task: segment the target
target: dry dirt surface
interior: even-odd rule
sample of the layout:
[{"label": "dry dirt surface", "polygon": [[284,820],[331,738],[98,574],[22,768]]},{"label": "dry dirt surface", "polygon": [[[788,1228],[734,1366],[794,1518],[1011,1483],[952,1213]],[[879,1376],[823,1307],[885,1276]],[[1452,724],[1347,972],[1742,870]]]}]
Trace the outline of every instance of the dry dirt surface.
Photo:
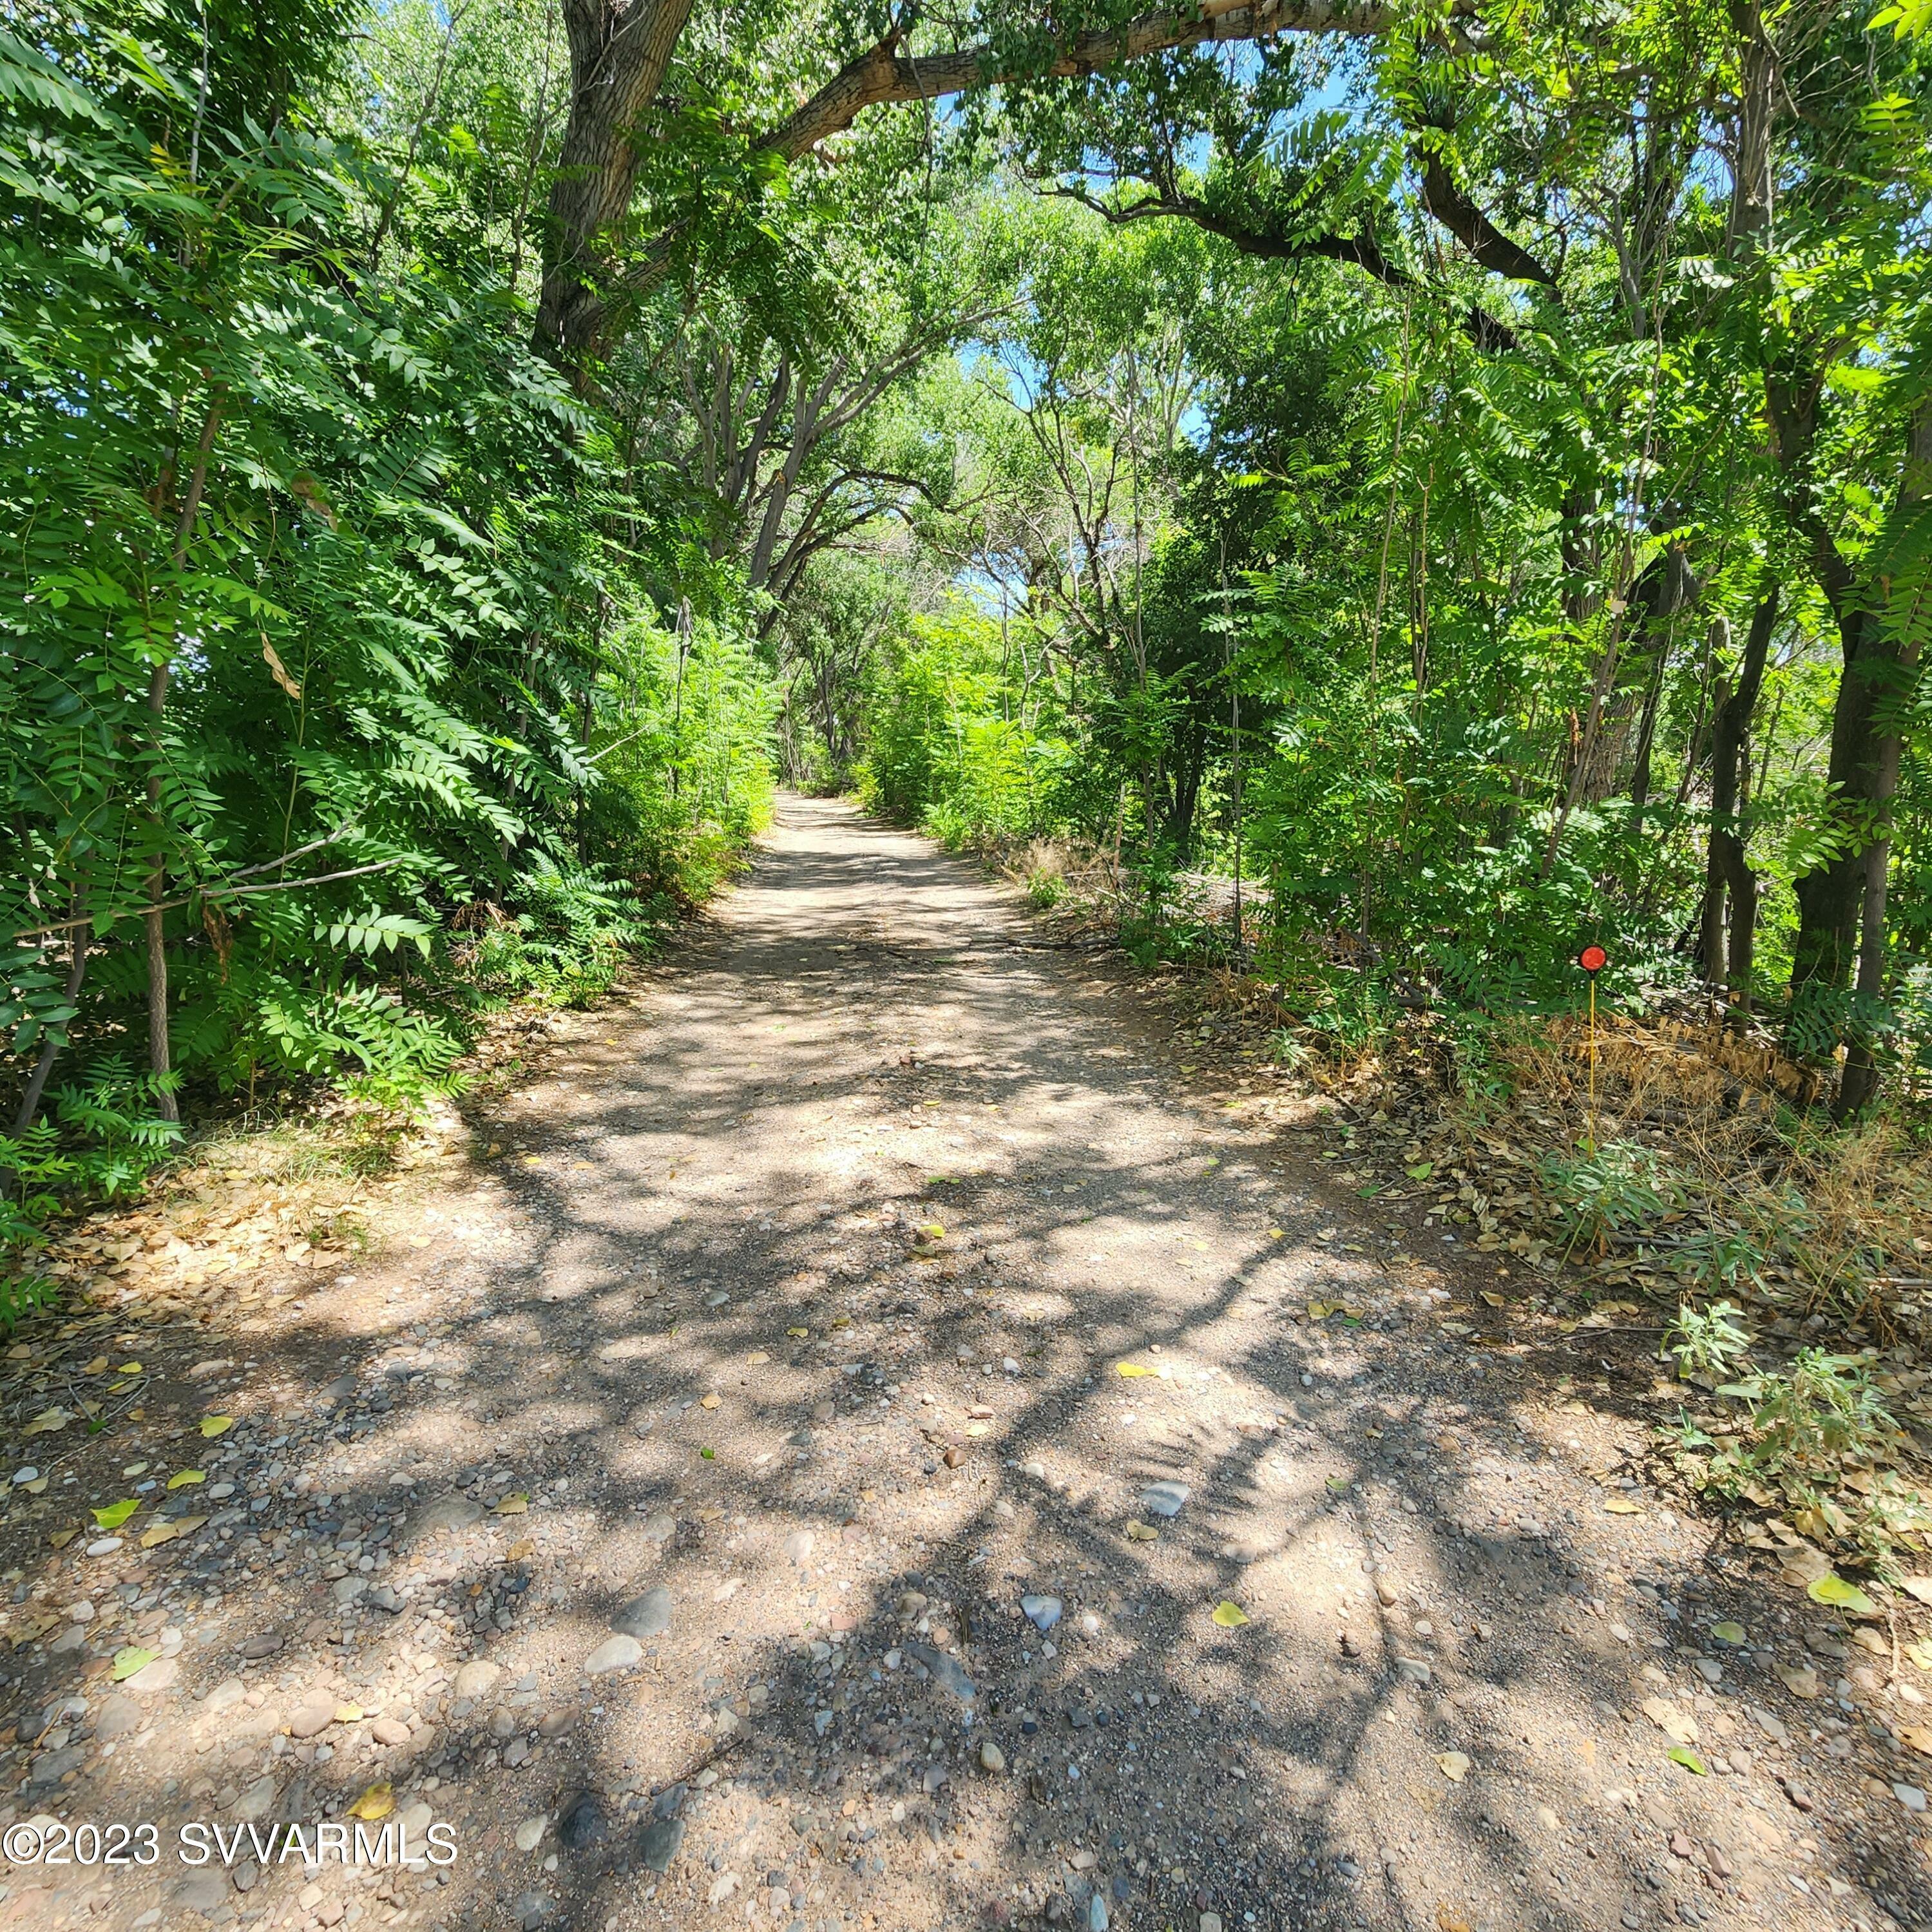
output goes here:
[{"label": "dry dirt surface", "polygon": [[[1370,1210],[1320,1164],[1332,1114],[1221,1106],[1131,972],[1056,946],[1014,892],[842,803],[788,800],[748,879],[620,999],[583,1016],[522,1089],[471,1108],[470,1156],[410,1198],[408,1227],[354,1272],[263,1308],[115,1337],[143,1351],[148,1406],[90,1443],[10,1427],[9,1454],[53,1480],[6,1517],[4,1925],[660,1928],[902,1932],[994,1924],[1161,1928],[1875,1928],[1928,1923],[1910,1692],[1832,1615],[1752,1578],[1743,1556],[1628,1474],[1642,1444],[1585,1343],[1563,1380],[1474,1343],[1457,1298],[1542,1286]],[[49,1547],[59,1504],[124,1493],[133,1517]],[[385,1856],[345,1865],[332,1835],[359,1802],[368,1840],[400,1826]]]}]

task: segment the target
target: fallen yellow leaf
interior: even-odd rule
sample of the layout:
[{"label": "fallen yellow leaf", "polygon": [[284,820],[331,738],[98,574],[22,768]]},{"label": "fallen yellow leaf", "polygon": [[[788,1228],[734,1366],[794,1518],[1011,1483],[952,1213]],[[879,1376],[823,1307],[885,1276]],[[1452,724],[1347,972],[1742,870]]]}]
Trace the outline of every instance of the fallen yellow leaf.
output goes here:
[{"label": "fallen yellow leaf", "polygon": [[706,1394],[702,1398],[699,1406],[705,1410],[715,1410],[721,1406],[722,1398],[715,1393]]},{"label": "fallen yellow leaf", "polygon": [[394,1803],[392,1785],[385,1780],[370,1785],[349,1809],[350,1816],[368,1822],[376,1822],[389,1815],[393,1810]]},{"label": "fallen yellow leaf", "polygon": [[1129,1520],[1125,1526],[1125,1534],[1130,1540],[1138,1542],[1152,1541],[1157,1539],[1159,1533],[1157,1528],[1136,1520]]},{"label": "fallen yellow leaf", "polygon": [[1216,1625],[1225,1629],[1234,1629],[1246,1624],[1252,1620],[1242,1609],[1231,1600],[1223,1600],[1216,1607],[1212,1614],[1212,1621]]},{"label": "fallen yellow leaf", "polygon": [[533,1556],[536,1551],[536,1544],[531,1538],[522,1538],[512,1544],[506,1552],[506,1560],[512,1562],[520,1561]]},{"label": "fallen yellow leaf", "polygon": [[1460,1784],[1471,1768],[1472,1762],[1467,1756],[1458,1751],[1451,1750],[1438,1755],[1436,1761],[1445,1778],[1453,1783]]},{"label": "fallen yellow leaf", "polygon": [[204,1438],[212,1438],[220,1436],[233,1426],[235,1418],[224,1414],[211,1414],[203,1418],[200,1425],[200,1433]]},{"label": "fallen yellow leaf", "polygon": [[1153,1374],[1154,1371],[1144,1365],[1130,1362],[1122,1362],[1117,1364],[1117,1374],[1122,1377],[1132,1378],[1147,1377]]},{"label": "fallen yellow leaf", "polygon": [[525,1493],[516,1492],[503,1497],[496,1506],[496,1513],[503,1516],[515,1515],[526,1513],[528,1508],[528,1498]]},{"label": "fallen yellow leaf", "polygon": [[1625,1498],[1611,1498],[1605,1502],[1606,1512],[1620,1514],[1640,1516],[1645,1514],[1641,1505]]},{"label": "fallen yellow leaf", "polygon": [[206,1472],[198,1469],[186,1469],[177,1472],[170,1478],[166,1486],[170,1490],[201,1484],[206,1480]]}]

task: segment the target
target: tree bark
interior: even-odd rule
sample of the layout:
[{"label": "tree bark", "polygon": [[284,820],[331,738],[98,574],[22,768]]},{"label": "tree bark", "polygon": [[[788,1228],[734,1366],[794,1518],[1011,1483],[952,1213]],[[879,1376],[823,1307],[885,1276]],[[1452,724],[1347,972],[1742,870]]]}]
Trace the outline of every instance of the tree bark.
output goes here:
[{"label": "tree bark", "polygon": [[[1726,986],[1735,1012],[1750,1011],[1759,883],[1747,860],[1748,830],[1741,818],[1750,765],[1750,727],[1760,694],[1780,600],[1780,586],[1774,580],[1765,586],[1754,613],[1736,683],[1717,705],[1712,726],[1712,791],[1702,950],[1702,970],[1709,984]],[[1725,944],[1728,897],[1728,952]]]},{"label": "tree bark", "polygon": [[[1830,602],[1840,632],[1844,665],[1836,698],[1827,779],[1844,830],[1844,844],[1828,861],[1796,882],[1801,921],[1793,950],[1792,1010],[1852,990],[1868,1007],[1883,988],[1886,908],[1892,809],[1901,765],[1904,715],[1921,651],[1916,630],[1888,620],[1886,586],[1862,584],[1844,560],[1810,494],[1801,486],[1791,499],[1793,520],[1811,543],[1814,572]],[[1847,1057],[1834,1112],[1841,1119],[1868,1106],[1880,1084],[1869,1015],[1856,1017],[1846,1030]],[[1910,512],[1932,500],[1932,400],[1922,403],[1910,424],[1898,498],[1898,512]],[[1786,412],[1773,414],[1781,442],[1786,429],[1796,437],[1807,430],[1816,386],[1802,394],[1780,396]]]},{"label": "tree bark", "polygon": [[[148,878],[148,903],[143,916],[146,944],[150,1071],[161,1079],[172,1071],[168,1024],[169,993],[164,931],[166,868],[160,766],[164,754],[162,733],[172,658],[172,650],[151,668],[147,701],[152,719],[154,763],[146,786],[147,803],[156,841],[155,856]],[[186,566],[187,555],[204,494],[209,460],[223,412],[225,392],[218,385],[206,413],[188,486],[176,523],[172,561],[177,580]],[[156,1090],[156,1108],[164,1121],[178,1122],[178,1107],[172,1093],[162,1085]]]},{"label": "tree bark", "polygon": [[[50,1032],[45,1036],[15,1117],[12,1132],[16,1139],[34,1126],[62,1042]],[[81,914],[81,898],[77,892],[71,905],[76,922],[70,925],[72,952],[64,994],[69,1005],[76,1000],[84,979],[90,931]]]},{"label": "tree bark", "polygon": [[[792,115],[760,140],[758,146],[794,159],[848,127],[868,106],[932,100],[979,88],[1030,78],[1071,78],[1097,74],[1128,60],[1204,43],[1268,39],[1289,32],[1332,33],[1358,38],[1376,37],[1395,29],[1402,18],[1394,9],[1379,4],[1330,4],[1330,0],[1206,0],[1198,8],[1152,9],[1118,27],[1093,28],[1074,34],[1044,59],[1027,53],[1004,56],[988,45],[915,56],[902,52],[897,33],[853,58]],[[1465,16],[1474,11],[1474,0],[1455,0],[1450,14]]]},{"label": "tree bark", "polygon": [[595,356],[604,338],[608,318],[609,237],[622,225],[643,158],[635,134],[638,120],[654,101],[690,12],[692,0],[560,0],[572,60],[568,116],[548,200],[537,332],[539,348],[579,371]]}]

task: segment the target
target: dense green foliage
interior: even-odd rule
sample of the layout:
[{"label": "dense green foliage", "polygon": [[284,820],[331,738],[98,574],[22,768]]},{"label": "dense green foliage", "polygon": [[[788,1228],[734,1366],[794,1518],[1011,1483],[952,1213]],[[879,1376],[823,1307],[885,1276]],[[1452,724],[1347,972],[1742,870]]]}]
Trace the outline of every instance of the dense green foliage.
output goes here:
[{"label": "dense green foliage", "polygon": [[[200,1107],[332,1073],[402,1095],[448,1072],[478,1006],[513,990],[575,996],[608,982],[625,944],[717,883],[769,800],[771,675],[731,575],[681,567],[697,528],[688,512],[643,501],[604,416],[529,347],[530,314],[503,259],[506,236],[476,205],[476,145],[446,98],[430,130],[340,122],[335,103],[370,80],[347,68],[346,15],[212,9],[210,84],[169,16],[40,20],[34,38],[0,32],[8,223],[0,249],[1,715],[10,863],[0,879],[0,918],[16,935],[4,995],[14,1082],[0,1157],[34,1181],[126,1185],[172,1136],[176,1091]],[[494,71],[467,74],[468,110],[520,152],[509,47]],[[150,1057],[148,920],[159,924],[170,1052]],[[428,17],[386,14],[374,49],[400,64]],[[45,1064],[51,1116],[32,1104]],[[300,63],[278,65],[278,33]]]},{"label": "dense green foliage", "polygon": [[[1357,10],[1148,14],[1095,3],[1042,18],[990,0],[944,20],[655,0],[92,2],[10,12],[0,39],[0,710],[8,851],[0,1160],[30,1202],[79,1179],[126,1186],[194,1113],[328,1076],[401,1096],[448,1075],[478,1008],[520,990],[581,997],[660,920],[718,884],[765,811],[776,766],[968,844],[1066,838],[1107,855],[1140,945],[1199,950],[1303,986],[1338,1026],[1391,998],[1490,1014],[1574,1000],[1575,947],[1602,940],[1615,996],[1705,983],[1736,1010],[1768,1012],[1850,1112],[1925,1052],[1932,981],[1923,662],[1932,616],[1932,338],[1927,294],[1932,54],[1913,15],[1874,23],[1851,5]],[[1238,867],[1246,922],[1199,916]]]}]

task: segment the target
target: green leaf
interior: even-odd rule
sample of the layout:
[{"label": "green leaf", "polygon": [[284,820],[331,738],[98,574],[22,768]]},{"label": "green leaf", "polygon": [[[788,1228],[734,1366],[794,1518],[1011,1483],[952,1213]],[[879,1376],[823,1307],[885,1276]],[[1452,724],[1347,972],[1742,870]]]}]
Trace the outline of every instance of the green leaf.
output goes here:
[{"label": "green leaf", "polygon": [[102,1530],[110,1532],[117,1529],[137,1511],[140,1504],[138,1498],[126,1498],[92,1511],[94,1520]]},{"label": "green leaf", "polygon": [[123,1682],[158,1659],[160,1653],[152,1649],[130,1646],[118,1650],[113,1658],[111,1675],[112,1682]]},{"label": "green leaf", "polygon": [[1814,1601],[1822,1605],[1846,1610],[1856,1615],[1874,1614],[1875,1606],[1863,1591],[1853,1584],[1831,1571],[1814,1580],[1807,1587],[1807,1595]]},{"label": "green leaf", "polygon": [[1685,1746],[1672,1746],[1666,1754],[1668,1760],[1700,1777],[1708,1775],[1707,1768],[1695,1753]]}]

